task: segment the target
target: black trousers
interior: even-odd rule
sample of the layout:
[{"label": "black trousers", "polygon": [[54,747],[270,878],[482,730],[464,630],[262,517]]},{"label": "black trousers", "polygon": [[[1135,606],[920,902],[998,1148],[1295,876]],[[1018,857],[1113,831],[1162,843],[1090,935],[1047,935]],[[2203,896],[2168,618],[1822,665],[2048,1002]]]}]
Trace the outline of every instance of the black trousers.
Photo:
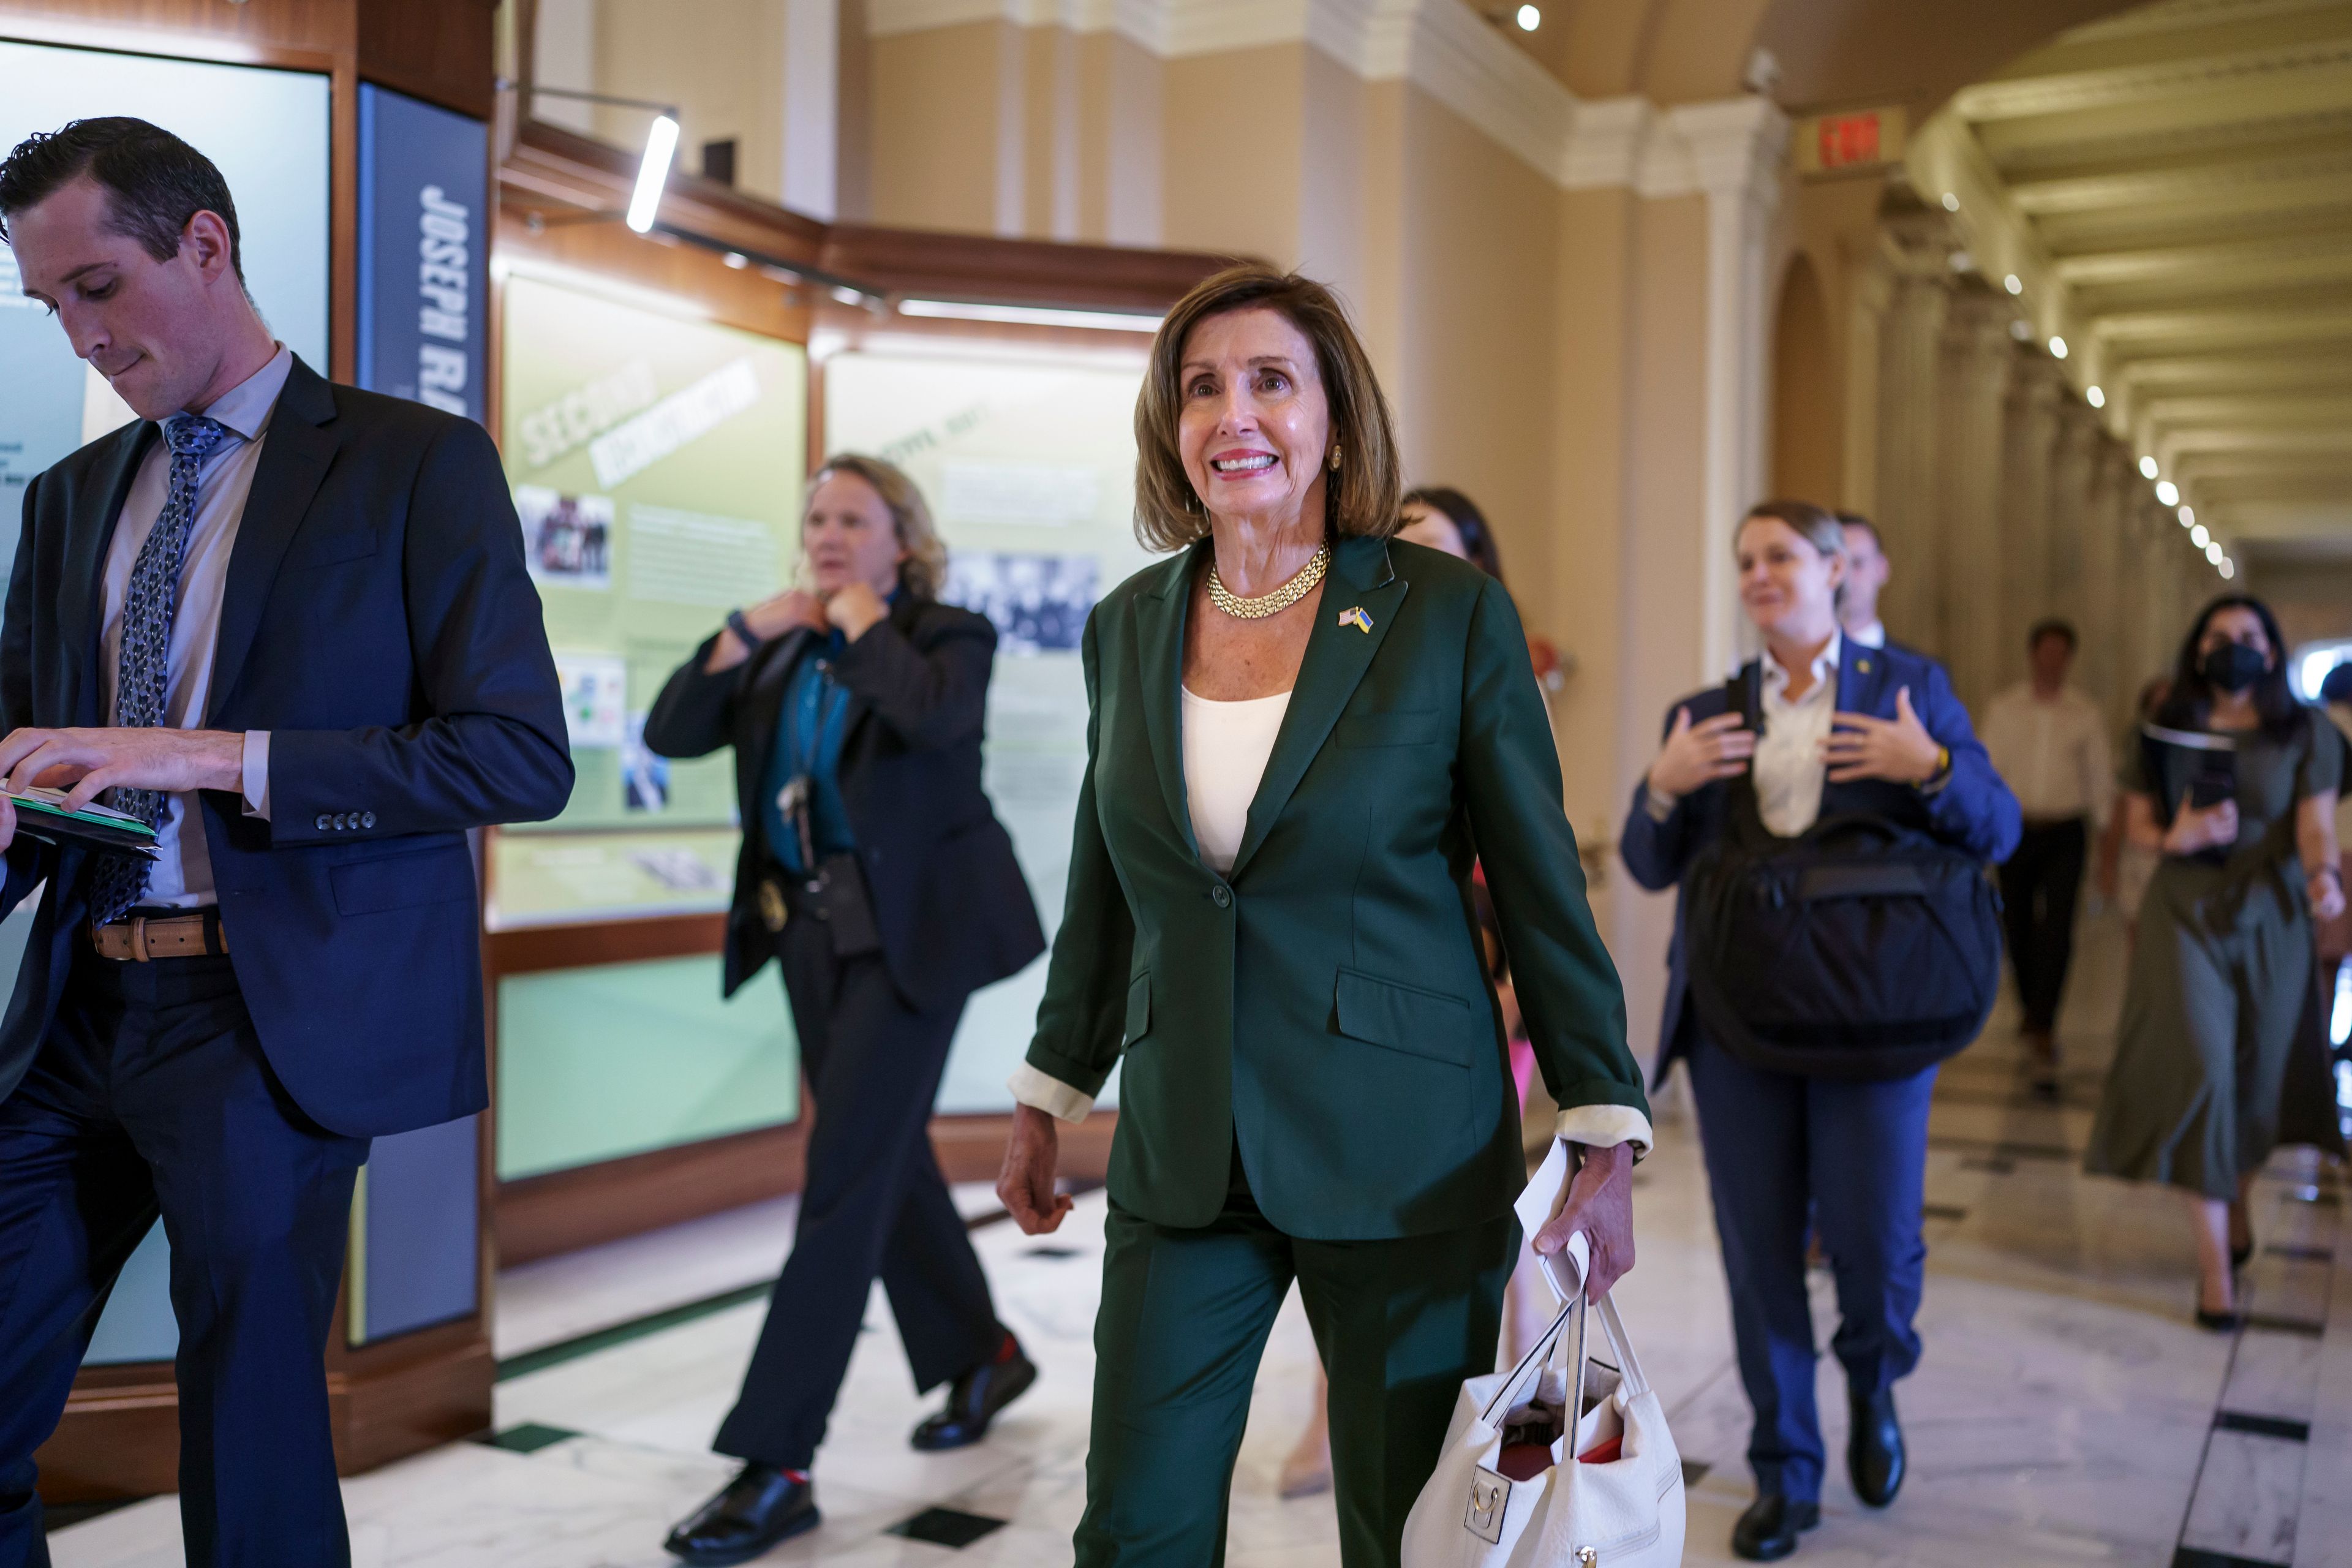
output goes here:
[{"label": "black trousers", "polygon": [[114,1279],[160,1213],[171,1247],[170,1292],[181,1333],[176,1366],[181,1435],[180,1487],[186,1562],[205,1568],[341,1568],[351,1561],[331,1446],[323,1352],[344,1258],[354,1179],[371,1144],[320,1128],[296,1107],[268,1065],[226,956],[118,963],[86,951],[77,957],[58,1017],[25,1080],[0,1103],[0,1568],[44,1568],[49,1562],[35,1487],[34,1451],[53,1430]]},{"label": "black trousers", "polygon": [[2028,1031],[2047,1032],[2053,1030],[2071,956],[2076,904],[2084,872],[2088,842],[2087,821],[2079,817],[2025,826],[2016,852],[1999,868],[2008,945]]},{"label": "black trousers", "polygon": [[919,1388],[926,1392],[992,1359],[1003,1342],[986,1280],[928,1142],[928,1123],[962,1004],[929,1012],[911,1009],[892,985],[878,951],[840,957],[827,922],[797,913],[778,938],[778,949],[815,1111],[796,1234],[737,1403],[713,1443],[718,1452],[786,1468],[809,1468],[850,1362],[874,1279],[882,1279]]}]

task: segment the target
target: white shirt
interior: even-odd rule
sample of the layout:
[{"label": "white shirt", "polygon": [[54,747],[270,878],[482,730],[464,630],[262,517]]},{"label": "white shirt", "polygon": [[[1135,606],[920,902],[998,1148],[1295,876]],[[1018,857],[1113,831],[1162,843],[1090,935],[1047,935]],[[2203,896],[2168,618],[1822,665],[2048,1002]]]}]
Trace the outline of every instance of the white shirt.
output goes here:
[{"label": "white shirt", "polygon": [[[168,654],[163,725],[185,730],[203,728],[213,668],[226,577],[268,422],[291,368],[291,352],[281,346],[270,362],[203,411],[228,431],[200,463],[195,510],[185,548]],[[107,723],[114,723],[124,606],[132,569],[168,499],[172,456],[167,442],[157,438],[141,462],[111,537],[103,571],[103,620],[100,650],[102,709]],[[193,791],[169,794],[142,906],[199,907],[216,903],[205,834],[182,831],[195,801]],[[268,731],[246,732],[243,788],[247,813],[268,816]]]},{"label": "white shirt", "polygon": [[1765,731],[1758,742],[1751,767],[1760,816],[1767,828],[1784,838],[1802,834],[1817,821],[1827,773],[1822,749],[1832,731],[1843,634],[1834,633],[1811,665],[1811,683],[1802,697],[1791,701],[1786,695],[1792,678],[1768,649],[1763,656],[1761,706]]},{"label": "white shirt", "polygon": [[1189,814],[1202,863],[1223,877],[1230,872],[1246,831],[1248,814],[1288,706],[1289,691],[1253,700],[1216,700],[1200,698],[1187,689],[1181,690],[1181,752]]},{"label": "white shirt", "polygon": [[2050,822],[2087,816],[2096,823],[2105,821],[2114,801],[2114,770],[2105,722],[2098,708],[2087,696],[2069,686],[2050,700],[2040,700],[2029,680],[1999,692],[1987,706],[1980,734],[1995,769],[2016,795],[2026,820]]},{"label": "white shirt", "polygon": [[1874,619],[1868,626],[1847,635],[1858,645],[1875,649],[1883,649],[1886,642],[1886,632],[1882,621]]}]

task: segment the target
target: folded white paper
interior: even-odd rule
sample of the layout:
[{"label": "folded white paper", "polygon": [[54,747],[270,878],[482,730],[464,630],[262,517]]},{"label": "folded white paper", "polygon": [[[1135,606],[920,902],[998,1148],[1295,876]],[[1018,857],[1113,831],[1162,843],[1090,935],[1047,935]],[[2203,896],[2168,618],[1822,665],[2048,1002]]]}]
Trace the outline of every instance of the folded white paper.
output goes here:
[{"label": "folded white paper", "polygon": [[[1532,1177],[1514,1207],[1526,1242],[1531,1246],[1538,1232],[1558,1214],[1564,1205],[1571,1173],[1568,1144],[1556,1138],[1546,1160]],[[1575,1296],[1589,1262],[1589,1240],[1581,1230],[1572,1234],[1566,1248],[1549,1258],[1538,1254],[1538,1262],[1547,1280],[1563,1304]]]}]

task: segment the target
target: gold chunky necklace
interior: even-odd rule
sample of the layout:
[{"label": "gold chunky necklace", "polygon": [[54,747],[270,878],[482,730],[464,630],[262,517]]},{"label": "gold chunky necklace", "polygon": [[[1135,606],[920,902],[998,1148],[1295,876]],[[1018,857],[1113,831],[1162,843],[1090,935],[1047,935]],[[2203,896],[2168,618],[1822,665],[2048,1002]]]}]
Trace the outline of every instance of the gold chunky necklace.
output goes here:
[{"label": "gold chunky necklace", "polygon": [[1291,606],[1311,592],[1322,580],[1329,561],[1329,547],[1326,542],[1296,574],[1268,594],[1253,597],[1236,596],[1223,585],[1213,562],[1208,577],[1208,589],[1213,605],[1227,616],[1247,620],[1264,619]]}]

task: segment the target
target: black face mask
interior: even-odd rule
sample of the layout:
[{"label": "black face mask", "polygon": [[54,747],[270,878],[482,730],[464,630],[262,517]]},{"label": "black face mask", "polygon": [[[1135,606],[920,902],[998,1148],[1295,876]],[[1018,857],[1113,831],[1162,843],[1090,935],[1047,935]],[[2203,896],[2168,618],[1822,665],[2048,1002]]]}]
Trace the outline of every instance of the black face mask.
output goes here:
[{"label": "black face mask", "polygon": [[2242,643],[2230,642],[2207,650],[2200,660],[2200,672],[2207,682],[2219,690],[2233,694],[2246,690],[2265,674],[2268,667],[2265,656],[2259,650]]}]

